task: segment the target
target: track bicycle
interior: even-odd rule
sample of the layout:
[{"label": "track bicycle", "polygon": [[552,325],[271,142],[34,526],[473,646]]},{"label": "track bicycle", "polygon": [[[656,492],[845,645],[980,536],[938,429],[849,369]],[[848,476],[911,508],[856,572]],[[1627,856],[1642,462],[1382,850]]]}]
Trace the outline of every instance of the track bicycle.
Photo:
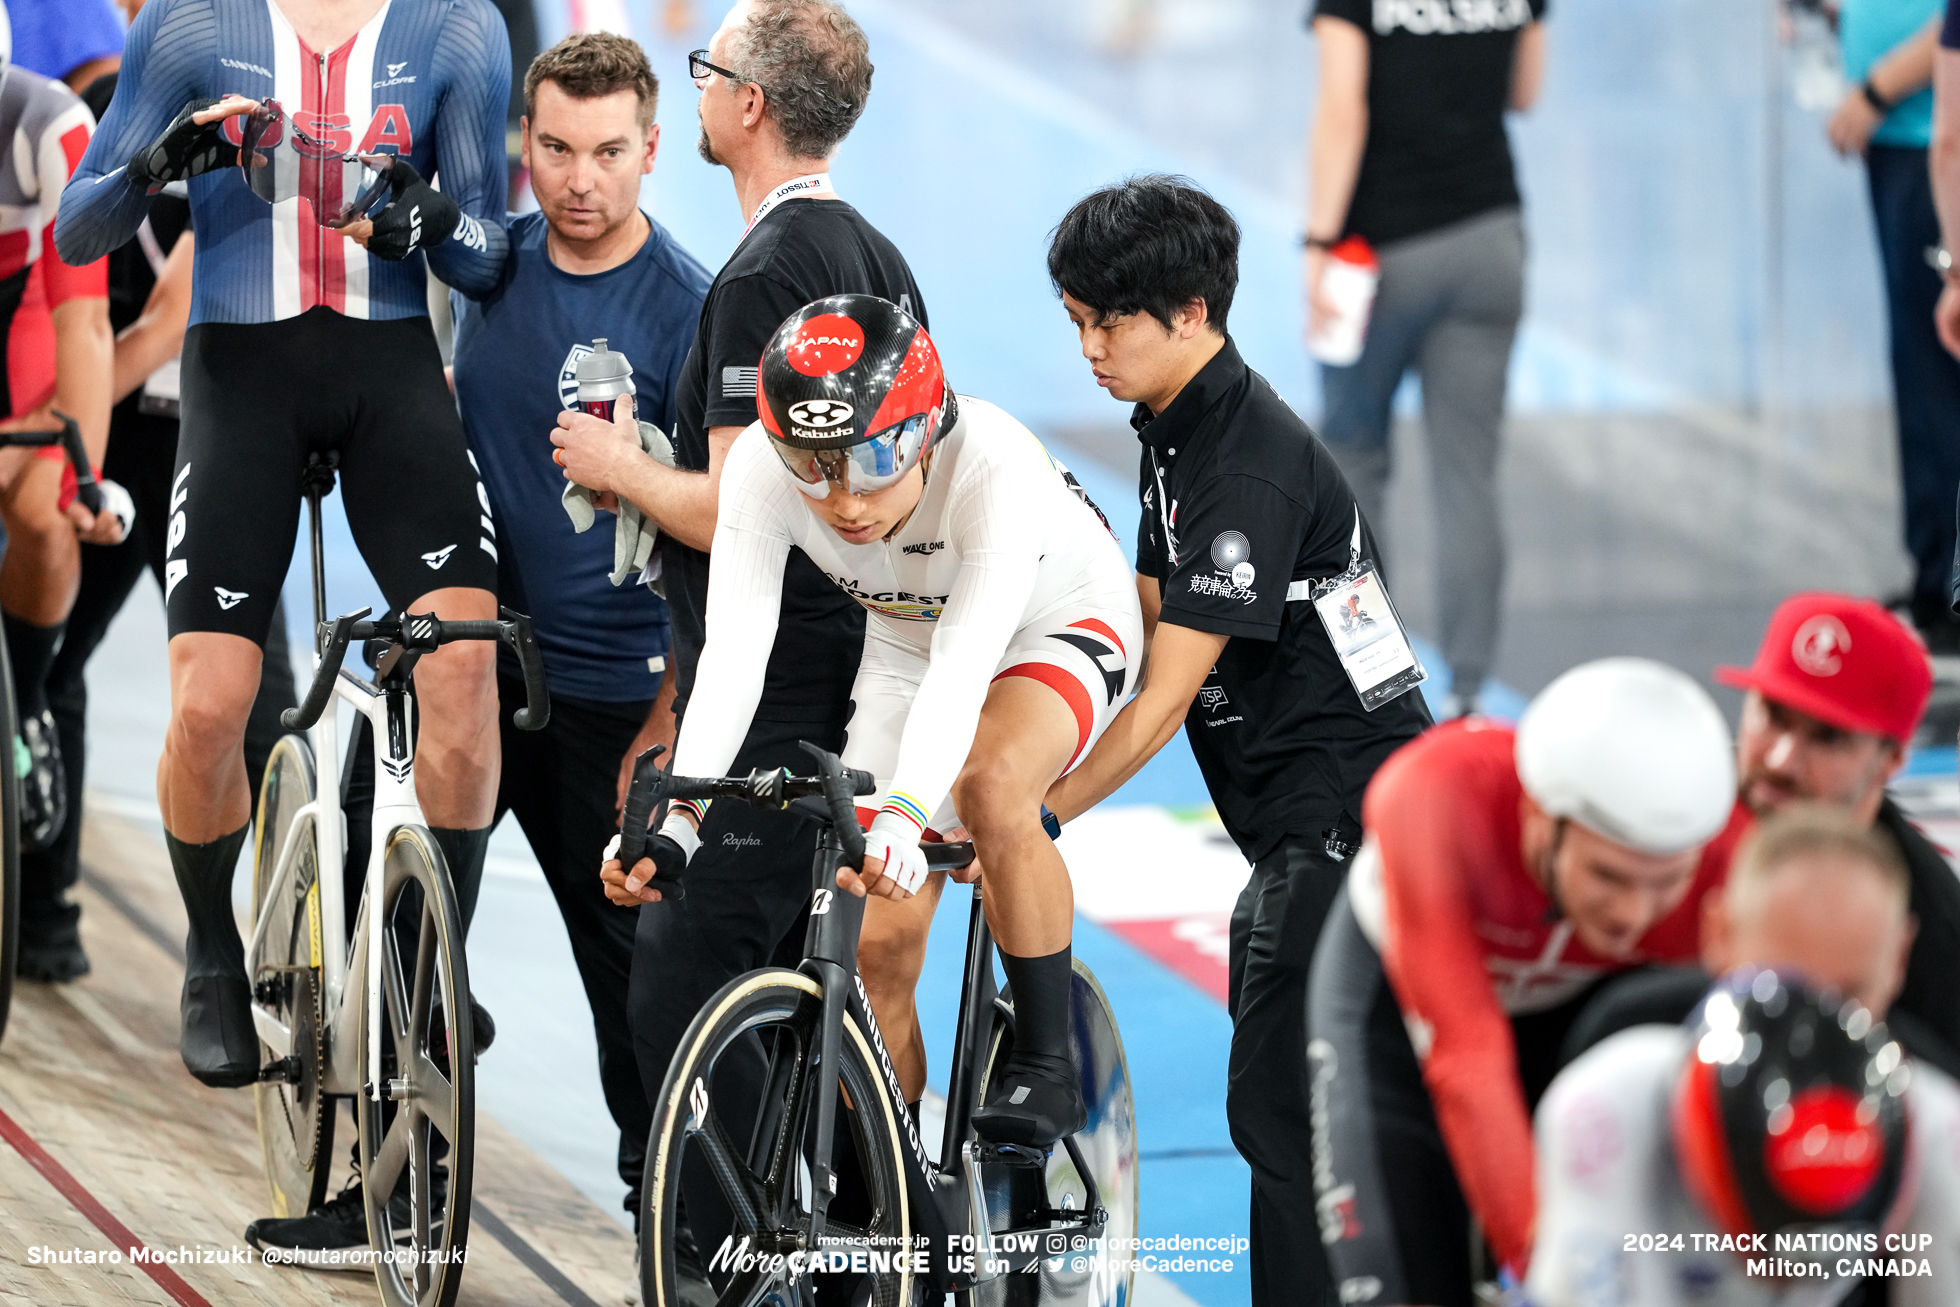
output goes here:
[{"label": "track bicycle", "polygon": [[[726,1242],[699,1250],[711,1276],[720,1276],[719,1307],[813,1307],[845,1275],[853,1305],[908,1307],[955,1293],[961,1305],[1058,1303],[1119,1307],[1129,1300],[1138,1205],[1138,1166],[1132,1090],[1116,1020],[1099,983],[1079,958],[1074,961],[1071,1046],[1090,1114],[1086,1128],[1050,1151],[989,1143],[974,1136],[970,1118],[996,1084],[1014,1038],[1011,996],[996,993],[990,931],[974,886],[943,1136],[937,1161],[926,1152],[855,965],[865,900],[835,889],[838,867],[861,865],[864,845],[852,798],[875,792],[876,780],[806,741],[817,774],[799,777],[781,769],[728,778],[674,778],[658,771],[655,748],[638,760],[622,824],[621,865],[636,865],[657,800],[709,799],[788,809],[819,825],[804,959],[796,969],[759,969],[730,981],[698,1014],[673,1058],[656,1103],[641,1216],[641,1293],[649,1307],[681,1307],[678,1240],[683,1169],[708,1176],[733,1220]],[[765,1058],[758,1103],[733,1103],[717,1090],[716,1069],[757,1053]],[[952,870],[972,862],[971,844],[927,844],[928,865]],[[664,893],[686,894],[684,876],[657,881]],[[752,1105],[754,1127],[743,1129],[738,1117]]]},{"label": "track bicycle", "polygon": [[[4,642],[0,640],[0,1037],[4,1037],[14,984],[19,940],[20,889],[20,856],[19,837],[22,773],[25,767],[25,747],[19,743],[19,726],[12,673]],[[57,411],[53,415],[63,424],[56,429],[0,432],[0,447],[45,447],[60,444],[67,454],[76,478],[76,499],[92,512],[102,512],[106,501],[75,420]],[[69,813],[69,821],[80,821],[81,813]]]},{"label": "track bicycle", "polygon": [[[353,1099],[370,1247],[381,1296],[388,1307],[450,1307],[458,1291],[467,1241],[474,1138],[474,1036],[462,921],[449,871],[423,820],[415,795],[412,672],[419,658],[454,640],[499,640],[515,648],[522,668],[528,703],[514,718],[521,729],[541,729],[550,713],[541,659],[528,618],[504,609],[501,620],[447,621],[412,612],[368,621],[368,608],[327,621],[320,501],[333,486],[337,457],[315,455],[305,477],[317,636],[315,674],[302,702],[281,717],[290,734],[274,747],[262,781],[253,849],[253,923],[247,950],[253,1017],[264,1064],[254,1092],[264,1166],[275,1216],[303,1216],[326,1194],[336,1099]],[[363,887],[350,931],[345,887],[347,783],[364,736],[371,741],[375,789]],[[375,675],[371,682],[340,665],[351,641],[364,641]],[[337,702],[367,720],[342,758]],[[390,1202],[406,1184],[406,1221]]]}]

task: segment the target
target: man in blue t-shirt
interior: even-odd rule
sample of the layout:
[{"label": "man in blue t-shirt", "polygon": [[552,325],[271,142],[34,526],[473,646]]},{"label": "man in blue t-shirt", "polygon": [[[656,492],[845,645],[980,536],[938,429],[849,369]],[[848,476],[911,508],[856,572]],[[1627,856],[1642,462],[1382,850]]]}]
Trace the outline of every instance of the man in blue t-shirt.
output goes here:
[{"label": "man in blue t-shirt", "polygon": [[577,534],[560,499],[566,485],[550,440],[558,412],[576,403],[576,367],[598,337],[631,362],[638,417],[671,431],[679,371],[691,345],[711,276],[638,206],[640,178],[653,169],[660,129],[653,125],[657,82],[639,45],[615,34],[572,35],[535,59],[525,77],[524,158],[541,211],[511,220],[509,258],[497,288],[472,301],[458,297],[455,381],[465,429],[500,532],[500,601],[533,617],[552,697],[552,722],[537,734],[513,730],[510,713],[525,700],[514,662],[500,668],[504,758],[498,813],[514,811],[558,899],[595,1020],[604,1095],[621,1132],[619,1167],[634,1212],[650,1122],[625,1013],[636,912],[607,903],[592,875],[617,824],[616,809],[632,757],[652,743],[673,743],[666,604],[635,577],[614,587],[614,519],[602,513],[593,529]]},{"label": "man in blue t-shirt", "polygon": [[1960,363],[1942,349],[1933,320],[1943,282],[1926,253],[1941,241],[1927,162],[1933,121],[1932,70],[1942,0],[1844,0],[1838,12],[1845,76],[1852,87],[1826,126],[1831,143],[1841,154],[1864,156],[1889,314],[1890,355],[1899,443],[1906,545],[1916,568],[1910,600],[1912,620],[1935,653],[1960,653],[1960,623],[1951,612],[1948,588],[1956,544],[1955,501],[1960,488]]}]

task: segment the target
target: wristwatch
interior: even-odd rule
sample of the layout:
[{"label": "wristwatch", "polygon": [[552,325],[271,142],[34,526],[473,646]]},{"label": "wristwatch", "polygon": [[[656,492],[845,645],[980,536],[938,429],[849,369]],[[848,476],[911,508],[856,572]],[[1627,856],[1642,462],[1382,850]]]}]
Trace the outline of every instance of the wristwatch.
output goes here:
[{"label": "wristwatch", "polygon": [[1040,818],[1042,827],[1051,839],[1058,839],[1061,831],[1061,823],[1058,817],[1043,804],[1041,808],[1041,814]]},{"label": "wristwatch", "polygon": [[1860,87],[1861,93],[1870,106],[1881,115],[1888,115],[1896,105],[1879,93],[1869,75],[1863,81]]}]

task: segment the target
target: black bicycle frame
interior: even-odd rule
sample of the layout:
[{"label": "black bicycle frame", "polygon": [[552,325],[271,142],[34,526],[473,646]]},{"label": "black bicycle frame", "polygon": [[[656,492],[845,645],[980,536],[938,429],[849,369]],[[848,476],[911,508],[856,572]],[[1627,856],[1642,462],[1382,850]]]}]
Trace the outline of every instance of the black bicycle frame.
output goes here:
[{"label": "black bicycle frame", "polygon": [[[820,1240],[834,1183],[829,1164],[835,1131],[842,1016],[848,1010],[871,1044],[908,1148],[901,1162],[912,1209],[914,1238],[925,1238],[933,1282],[947,1291],[961,1291],[998,1275],[1029,1270],[1044,1254],[1033,1239],[1002,1239],[1002,1235],[1053,1234],[1052,1223],[1063,1220],[1091,1239],[1101,1236],[1105,1215],[1092,1173],[1071,1137],[1063,1142],[1087,1191],[1082,1211],[1044,1210],[1029,1214],[1044,1223],[1024,1230],[990,1232],[979,1169],[991,1146],[967,1140],[978,1096],[991,1021],[999,1019],[1012,1028],[1012,1009],[999,1001],[992,965],[993,944],[979,893],[972,894],[959,1009],[939,1162],[928,1156],[877,1023],[855,959],[867,900],[835,889],[837,870],[851,863],[833,825],[824,826],[815,858],[813,894],[802,972],[822,986],[823,1004],[814,1088],[817,1113],[810,1160],[813,1187],[811,1244]],[[954,1236],[969,1255],[958,1272],[952,1266]],[[757,1142],[766,1137],[758,1120]],[[775,1083],[774,1067],[764,1083]]]}]

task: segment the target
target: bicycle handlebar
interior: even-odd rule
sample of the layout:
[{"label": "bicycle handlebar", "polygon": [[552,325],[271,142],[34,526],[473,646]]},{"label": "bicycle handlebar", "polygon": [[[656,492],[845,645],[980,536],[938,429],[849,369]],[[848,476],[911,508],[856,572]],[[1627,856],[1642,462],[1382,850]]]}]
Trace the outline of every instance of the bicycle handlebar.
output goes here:
[{"label": "bicycle handlebar", "polygon": [[837,756],[805,741],[799,746],[817,761],[817,775],[797,776],[782,768],[753,771],[746,776],[703,778],[674,776],[660,770],[656,761],[662,747],[653,746],[637,758],[622,818],[619,858],[622,866],[632,868],[643,854],[652,812],[659,799],[726,799],[765,809],[783,809],[802,799],[818,799],[824,802],[827,818],[845,848],[847,865],[861,865],[864,854],[863,832],[856,819],[854,797],[876,793],[877,779],[868,772],[844,767]]},{"label": "bicycle handlebar", "polygon": [[54,409],[53,414],[62,424],[60,428],[49,430],[25,430],[0,433],[0,446],[46,447],[58,444],[63,447],[74,470],[77,485],[76,498],[92,513],[100,513],[106,505],[105,497],[91,463],[76,420]]},{"label": "bicycle handlebar", "polygon": [[500,620],[442,620],[431,614],[406,614],[365,621],[372,609],[364,608],[335,619],[321,630],[322,658],[301,704],[280,714],[286,730],[310,730],[327,708],[348,645],[354,640],[380,640],[417,655],[460,640],[497,640],[510,645],[518,656],[526,689],[527,704],[514,713],[514,724],[525,731],[541,729],[549,720],[550,708],[541,657],[529,617],[500,606]]}]

